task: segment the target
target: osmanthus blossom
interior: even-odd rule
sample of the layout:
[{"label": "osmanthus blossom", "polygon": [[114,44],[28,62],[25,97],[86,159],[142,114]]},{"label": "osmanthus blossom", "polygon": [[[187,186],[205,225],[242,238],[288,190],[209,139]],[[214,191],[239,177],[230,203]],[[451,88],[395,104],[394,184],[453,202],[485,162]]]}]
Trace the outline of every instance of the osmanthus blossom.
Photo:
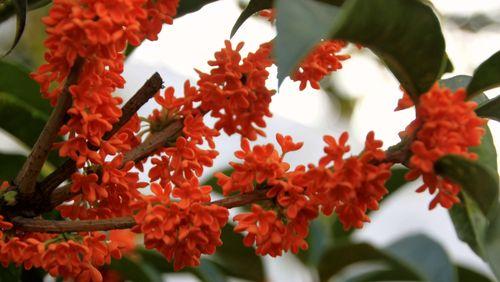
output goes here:
[{"label": "osmanthus blossom", "polygon": [[246,139],[242,141],[242,150],[235,153],[236,158],[242,159],[242,163],[230,163],[234,170],[230,177],[219,172],[215,175],[225,194],[237,192],[244,194],[268,186],[266,196],[274,202],[277,207],[267,210],[255,203],[250,213],[242,213],[235,216],[234,220],[238,223],[235,232],[247,231],[244,242],[248,246],[256,244],[256,254],[277,256],[289,250],[295,253],[300,249],[307,249],[306,238],[310,221],[318,216],[320,211],[329,216],[333,211],[337,214],[346,229],[352,227],[361,228],[369,219],[366,213],[368,209],[378,209],[378,203],[384,195],[388,193],[384,183],[389,179],[391,163],[384,162],[385,154],[381,149],[382,142],[375,139],[372,131],[367,137],[364,151],[358,156],[354,156],[344,159],[344,154],[350,150],[346,144],[348,136],[345,132],[338,142],[331,136],[324,136],[327,143],[325,150],[326,155],[320,161],[319,165],[300,166],[290,171],[290,165],[282,160],[286,153],[298,150],[302,147],[302,143],[294,143],[290,136],[277,135],[277,140],[281,148],[281,155],[272,144],[254,146],[252,149]]},{"label": "osmanthus blossom", "polygon": [[[222,132],[241,135],[241,149],[234,153],[238,161],[230,163],[234,170],[230,175],[215,174],[225,196],[250,196],[260,192],[264,197],[251,203],[251,211],[237,214],[235,231],[244,233],[244,245],[255,246],[256,254],[274,256],[306,249],[310,222],[320,214],[336,214],[345,228],[361,228],[370,221],[367,212],[378,209],[379,201],[388,193],[385,184],[390,177],[392,164],[373,131],[367,134],[363,150],[357,155],[349,155],[348,134],[344,133],[338,138],[325,136],[324,156],[315,164],[302,165],[292,168],[285,160],[287,154],[301,149],[303,144],[281,134],[275,136],[280,149],[271,144],[251,146],[250,142],[265,134],[266,120],[272,116],[269,106],[276,91],[268,87],[269,69],[274,63],[271,41],[245,56],[240,55],[244,43],[234,44],[227,40],[208,63],[210,69],[206,72],[197,71],[199,77],[196,82],[185,81],[181,96],[170,86],[153,96],[158,106],[146,119],[135,115],[110,138],[103,138],[122,116],[121,99],[112,94],[126,83],[122,76],[126,45],[138,46],[144,39],[156,40],[163,24],[172,24],[180,0],[55,0],[48,16],[43,20],[47,33],[45,63],[31,76],[40,84],[42,95],[55,105],[63,93],[70,74],[77,64],[81,64],[74,83],[67,89],[71,96],[68,118],[58,132],[64,140],[55,144],[60,156],[72,159],[77,169],[71,176],[70,201],[56,208],[64,219],[93,220],[121,217],[133,218],[135,226],[126,231],[52,233],[18,232],[8,216],[0,215],[0,263],[5,266],[11,263],[29,269],[33,267],[44,268],[50,275],[78,281],[98,281],[119,279],[116,274],[103,268],[110,261],[131,253],[135,247],[135,233],[143,234],[145,248],[158,250],[178,269],[200,265],[200,256],[214,253],[221,244],[221,231],[229,218],[228,208],[211,200],[211,187],[200,184],[199,178],[218,156],[214,139]],[[410,141],[407,180],[413,180],[422,176],[425,184],[418,191],[438,192],[429,207],[439,205],[449,208],[458,201],[459,186],[437,175],[433,164],[444,155],[457,154],[470,159],[478,158],[468,149],[481,143],[485,121],[474,114],[475,103],[467,101],[464,89],[454,92],[436,85],[421,97],[416,109],[416,118],[402,135]],[[292,80],[300,82],[299,90],[304,90],[308,84],[317,89],[325,76],[342,68],[342,63],[350,56],[341,54],[348,42],[337,40],[322,40],[300,63],[290,76]],[[124,156],[157,134],[177,123],[181,127],[145,158],[130,160]],[[151,165],[147,181],[142,181],[138,175],[148,161]],[[412,102],[408,95],[398,104],[398,110],[410,107]],[[208,114],[216,119],[212,127],[204,122]],[[261,13],[272,20],[275,11],[269,10]],[[0,188],[4,194],[11,185],[5,181]],[[149,186],[153,195],[141,192]]]},{"label": "osmanthus blossom", "polygon": [[[486,120],[477,116],[474,110],[477,106],[476,102],[466,100],[467,94],[463,88],[454,92],[447,88],[435,84],[430,91],[420,97],[419,103],[416,107],[416,119],[410,124],[402,134],[403,137],[415,135],[410,147],[412,155],[409,161],[410,172],[406,175],[406,180],[415,180],[421,176],[424,183],[417,191],[422,192],[427,190],[432,194],[436,194],[429,206],[431,210],[439,204],[445,208],[450,208],[461,200],[457,197],[461,186],[436,174],[434,168],[434,163],[443,156],[451,154],[458,155],[471,160],[477,159],[477,154],[470,152],[469,148],[480,145],[482,136],[486,133],[484,127]],[[408,96],[400,104],[405,104],[406,107],[411,106]]]}]

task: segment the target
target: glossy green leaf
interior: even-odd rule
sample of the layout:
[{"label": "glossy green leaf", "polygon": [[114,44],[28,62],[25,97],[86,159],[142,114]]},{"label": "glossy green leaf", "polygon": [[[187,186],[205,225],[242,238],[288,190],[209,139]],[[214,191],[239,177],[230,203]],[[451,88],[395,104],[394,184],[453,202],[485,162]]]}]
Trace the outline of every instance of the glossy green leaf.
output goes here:
[{"label": "glossy green leaf", "polygon": [[484,256],[484,237],[488,225],[488,221],[475,202],[471,198],[464,194],[460,195],[461,203],[455,205],[448,211],[454,225],[458,238],[469,245],[470,248],[478,255],[482,257]]},{"label": "glossy green leaf", "polygon": [[221,238],[223,245],[217,248],[216,253],[209,258],[218,264],[228,276],[239,278],[252,281],[265,281],[265,274],[262,259],[261,257],[256,255],[254,248],[243,246],[243,236],[234,232],[233,230],[234,226],[228,223],[222,230]]},{"label": "glossy green leaf", "polygon": [[251,0],[245,9],[244,9],[235,23],[231,31],[230,37],[232,38],[247,19],[251,17],[254,14],[265,9],[273,8],[272,7],[272,0]]},{"label": "glossy green leaf", "polygon": [[52,109],[49,102],[41,97],[39,85],[35,81],[30,78],[28,70],[22,66],[0,60],[0,92],[4,92],[12,94],[16,98],[30,106],[47,115],[49,115]]},{"label": "glossy green leaf", "polygon": [[26,160],[26,156],[19,155],[15,154],[0,153],[0,180],[10,180],[14,178],[17,174]]},{"label": "glossy green leaf", "polygon": [[[465,193],[460,193],[461,203],[454,205],[449,211],[449,213],[458,236],[461,240],[467,243],[479,256],[484,257],[484,238],[486,230],[488,226],[488,220],[479,208],[478,204],[474,201]],[[497,156],[491,132],[488,126],[485,126],[486,132],[481,141],[481,145],[471,148],[471,152],[477,153],[478,157],[477,162],[485,166],[490,167],[493,171],[497,171]],[[482,94],[474,98],[474,100],[485,99],[486,95]]]},{"label": "glossy green leaf", "polygon": [[439,82],[440,86],[444,86],[450,89],[454,92],[458,90],[460,88],[466,88],[467,86],[470,82],[472,78],[471,76],[465,75],[458,75],[450,78],[440,80]]},{"label": "glossy green leaf", "polygon": [[207,259],[202,258],[199,266],[193,269],[193,273],[203,282],[226,282],[227,278],[226,277],[217,264]]},{"label": "glossy green leaf", "polygon": [[275,55],[278,67],[278,78],[280,83],[294,70],[301,60],[321,39],[329,37],[329,33],[331,29],[331,24],[339,9],[334,6],[313,1],[301,0],[280,0],[275,4],[277,12],[277,18],[276,25],[278,34],[275,40]]},{"label": "glossy green leaf", "polygon": [[[1,5],[0,6],[0,23],[8,19],[15,14],[15,10],[13,1],[9,0],[7,0],[2,3],[0,0]],[[53,1],[51,0],[28,0],[28,9],[29,11],[37,9],[45,6],[51,3]]]},{"label": "glossy green leaf", "polygon": [[0,265],[0,281],[7,281],[20,281],[21,271],[22,268],[21,267],[17,267],[13,264],[12,263],[7,267],[6,268]]},{"label": "glossy green leaf", "polygon": [[16,30],[14,39],[8,50],[3,54],[3,57],[6,56],[14,49],[21,38],[22,34],[23,34],[26,23],[27,8],[28,4],[27,5],[27,0],[10,0],[13,6],[16,16]]},{"label": "glossy green leaf", "polygon": [[199,10],[204,6],[213,2],[215,2],[218,0],[183,0],[179,2],[179,4],[176,17],[181,17],[187,14],[195,12]]},{"label": "glossy green leaf", "polygon": [[114,270],[120,273],[127,281],[138,282],[162,282],[163,280],[160,273],[154,268],[148,264],[142,263],[139,261],[135,261],[130,258],[126,257],[122,257],[121,259],[112,261],[109,267]]},{"label": "glossy green leaf", "polygon": [[166,258],[158,252],[154,250],[151,250],[140,248],[135,251],[140,255],[141,260],[141,264],[147,264],[154,268],[157,272],[162,273],[168,273],[175,272],[171,263],[167,262]]},{"label": "glossy green leaf", "polygon": [[497,213],[495,217],[491,222],[486,232],[485,241],[484,245],[485,245],[484,249],[485,257],[493,272],[498,280],[500,280],[500,213]]},{"label": "glossy green leaf", "polygon": [[475,110],[478,116],[479,116],[492,119],[498,121],[500,121],[500,96],[498,96],[484,103],[479,105],[477,109]]},{"label": "glossy green leaf", "polygon": [[332,277],[338,274],[346,268],[355,264],[363,262],[383,262],[390,264],[391,268],[398,271],[397,277],[401,280],[411,281],[420,280],[420,277],[409,267],[400,263],[392,258],[389,254],[366,243],[360,243],[358,244],[353,244],[337,246],[328,249],[323,256],[318,266],[318,270],[320,278],[320,281],[327,281]]},{"label": "glossy green leaf", "polygon": [[439,159],[435,165],[435,171],[439,174],[461,185],[463,191],[473,200],[477,203],[479,208],[486,217],[491,216],[492,212],[496,210],[498,203],[498,173],[490,168],[477,162],[466,159],[460,156],[452,155],[448,155]]},{"label": "glossy green leaf", "polygon": [[297,253],[297,257],[305,264],[312,266],[317,266],[320,261],[322,256],[329,246],[330,242],[328,238],[329,234],[326,224],[326,222],[322,221],[322,218],[318,218],[311,222],[309,226],[309,233],[306,239],[308,246],[308,250],[302,250]]},{"label": "glossy green leaf", "polygon": [[469,96],[473,96],[490,89],[500,86],[500,51],[493,55],[481,64],[475,71],[472,79],[469,85],[468,84],[467,92]]},{"label": "glossy green leaf", "polygon": [[493,282],[491,279],[484,275],[480,273],[466,267],[462,266],[457,266],[458,280],[458,282]]},{"label": "glossy green leaf", "polygon": [[316,43],[325,38],[343,39],[361,44],[369,48],[380,57],[415,101],[421,93],[425,93],[441,75],[446,68],[448,61],[445,52],[445,44],[438,18],[431,7],[419,0],[348,0],[340,9],[333,6],[305,0],[280,0],[277,4],[277,24],[278,34],[276,40],[276,53],[278,68],[278,77],[280,81],[293,71],[300,61],[311,49]]},{"label": "glossy green leaf", "polygon": [[436,242],[424,235],[418,234],[420,235],[413,235],[402,239],[388,246],[385,250],[400,261],[410,266],[418,272],[424,279],[424,281],[435,282],[452,282],[456,281],[457,277],[456,271],[449,257],[441,246]]},{"label": "glossy green leaf", "polygon": [[0,93],[0,127],[30,147],[34,145],[48,118],[48,116],[20,101],[10,94]]}]

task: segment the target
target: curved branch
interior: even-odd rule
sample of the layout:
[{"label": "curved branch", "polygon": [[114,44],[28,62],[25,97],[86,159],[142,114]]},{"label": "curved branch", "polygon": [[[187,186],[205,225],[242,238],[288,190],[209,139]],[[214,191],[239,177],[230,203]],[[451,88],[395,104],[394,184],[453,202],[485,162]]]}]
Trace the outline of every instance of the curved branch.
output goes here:
[{"label": "curved branch", "polygon": [[58,98],[57,103],[42,131],[25,163],[19,172],[14,182],[18,188],[20,193],[26,195],[33,195],[36,191],[36,181],[52,147],[54,142],[56,141],[57,135],[62,125],[65,123],[68,109],[71,107],[72,101],[72,97],[70,91],[70,87],[78,81],[78,77],[83,64],[83,59],[79,57],[76,60],[67,78],[62,92]]},{"label": "curved branch", "polygon": [[[158,73],[154,73],[144,84],[127,102],[122,109],[122,115],[119,120],[119,121],[114,124],[112,129],[103,136],[102,140],[108,140],[124,126],[136,112],[158,92],[163,86],[163,81],[161,77]],[[70,177],[76,170],[76,164],[74,160],[69,159],[43,180],[40,184],[41,189],[46,195],[50,195],[59,185]]]},{"label": "curved branch", "polygon": [[[129,216],[130,217],[119,217],[110,219],[90,220],[62,221],[16,217],[12,219],[15,229],[27,232],[62,233],[65,232],[79,232],[104,231],[118,229],[128,229],[134,227],[136,223],[133,217]],[[266,195],[267,190],[257,190],[251,193],[233,196],[208,203],[206,205],[218,205],[229,209],[246,205],[256,202],[268,199]]]},{"label": "curved branch", "polygon": [[[180,133],[183,127],[183,120],[177,120],[162,130],[150,135],[146,140],[136,147],[130,151],[125,154],[123,160],[122,165],[130,161],[136,162],[140,161],[165,145],[169,141]],[[70,192],[71,184],[69,184],[58,188],[54,190],[50,197],[50,203],[51,207],[56,207],[64,202],[69,200],[76,195]]]}]

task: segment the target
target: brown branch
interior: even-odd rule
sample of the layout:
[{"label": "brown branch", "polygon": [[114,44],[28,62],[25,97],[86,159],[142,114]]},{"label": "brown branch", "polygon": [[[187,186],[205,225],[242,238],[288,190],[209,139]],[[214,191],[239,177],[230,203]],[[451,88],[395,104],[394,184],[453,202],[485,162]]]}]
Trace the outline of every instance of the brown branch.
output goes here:
[{"label": "brown branch", "polygon": [[[158,73],[154,73],[144,84],[127,102],[122,109],[122,115],[119,120],[119,121],[114,124],[112,129],[103,136],[102,140],[108,140],[122,128],[138,110],[156,94],[163,86],[163,81],[161,77]],[[40,186],[44,194],[49,195],[63,182],[68,179],[77,170],[75,160],[69,159],[43,180],[40,184]]]},{"label": "brown branch", "polygon": [[[130,151],[125,154],[122,164],[124,164],[130,161],[136,162],[140,161],[162,147],[168,142],[179,134],[183,128],[183,124],[182,120],[177,120],[162,130],[158,132],[151,134],[146,140],[136,147]],[[64,202],[69,200],[76,195],[70,192],[71,184],[69,184],[58,188],[54,190],[50,197],[50,203],[51,207],[56,207]]]},{"label": "brown branch", "polygon": [[[16,217],[12,219],[15,229],[27,232],[63,233],[64,232],[79,232],[104,231],[118,229],[128,229],[133,227],[137,224],[132,216],[128,217],[120,217],[111,219],[89,220],[65,221],[60,221],[39,219]],[[229,209],[246,205],[256,202],[268,199],[266,196],[267,190],[258,190],[247,194],[233,196],[208,203],[208,205],[218,205]]]},{"label": "brown branch", "polygon": [[83,58],[77,58],[66,80],[63,90],[58,99],[57,103],[48,120],[25,163],[14,181],[20,192],[26,196],[33,195],[36,191],[36,181],[52,147],[54,142],[56,141],[57,135],[61,127],[65,122],[67,114],[67,110],[71,107],[72,101],[72,97],[70,91],[70,87],[76,83],[83,64]]},{"label": "brown branch", "polygon": [[27,232],[61,233],[67,232],[102,231],[117,229],[127,229],[132,227],[136,224],[133,217],[122,217],[110,219],[92,220],[64,221],[49,220],[18,217],[16,217],[11,220],[16,229]]},{"label": "brown branch", "polygon": [[183,128],[183,120],[176,120],[160,131],[150,134],[143,142],[133,149],[125,154],[123,161],[123,165],[124,164],[130,161],[138,162],[150,155],[154,152],[163,147],[170,141],[176,141],[172,138],[177,138],[178,134],[180,134]]}]

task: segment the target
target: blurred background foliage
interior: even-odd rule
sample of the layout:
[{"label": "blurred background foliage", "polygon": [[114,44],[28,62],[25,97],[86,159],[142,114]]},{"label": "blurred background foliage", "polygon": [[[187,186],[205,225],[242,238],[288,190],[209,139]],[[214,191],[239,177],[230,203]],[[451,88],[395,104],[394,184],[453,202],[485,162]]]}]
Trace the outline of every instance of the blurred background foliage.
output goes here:
[{"label": "blurred background foliage", "polygon": [[[311,224],[308,240],[309,249],[298,253],[296,257],[309,272],[311,280],[356,282],[369,281],[426,281],[437,282],[494,281],[489,274],[483,274],[452,261],[441,245],[426,235],[416,234],[402,238],[383,248],[354,240],[352,230],[344,231],[339,221],[332,216],[319,218]],[[43,62],[45,32],[40,19],[47,14],[51,0],[29,0],[25,12],[26,24],[19,41],[9,55],[0,60],[0,127],[6,135],[24,148],[26,152],[0,152],[0,179],[12,179],[24,161],[26,154],[36,139],[50,113],[50,105],[40,97],[37,84],[29,78],[29,73]],[[264,258],[255,255],[252,249],[243,246],[241,235],[232,232],[233,225],[229,224],[223,230],[222,240],[225,244],[219,248],[215,255],[204,257],[200,267],[184,270],[201,281],[226,281],[236,279],[260,282],[268,281]],[[127,255],[121,260],[116,260],[106,269],[108,274],[123,280],[142,282],[171,280],[172,266],[157,252],[138,248],[135,252]],[[466,17],[461,15],[441,15],[443,23],[471,33],[479,33],[486,29],[498,28],[500,24],[500,11],[490,11],[486,13],[474,14]],[[322,81],[321,86],[332,104],[338,111],[342,120],[349,122],[359,102],[354,93],[347,93],[339,86],[335,76],[329,76]],[[19,20],[25,17],[16,11],[15,0],[0,0],[0,50],[7,53],[19,30]],[[0,270],[0,281],[42,281],[47,274],[37,269],[25,270],[11,265]],[[404,175],[408,169],[396,166],[387,187],[392,192],[404,185]],[[196,11],[211,1],[182,0],[183,5],[180,10],[181,15]],[[43,172],[49,173],[61,160],[52,155]],[[207,180],[207,184],[213,186],[216,193],[221,193],[214,178]],[[452,218],[457,221],[464,211],[451,210]],[[249,2],[239,0],[238,3],[243,10]],[[349,53],[353,56],[360,50],[351,48]],[[57,214],[46,216],[54,218]]]}]

